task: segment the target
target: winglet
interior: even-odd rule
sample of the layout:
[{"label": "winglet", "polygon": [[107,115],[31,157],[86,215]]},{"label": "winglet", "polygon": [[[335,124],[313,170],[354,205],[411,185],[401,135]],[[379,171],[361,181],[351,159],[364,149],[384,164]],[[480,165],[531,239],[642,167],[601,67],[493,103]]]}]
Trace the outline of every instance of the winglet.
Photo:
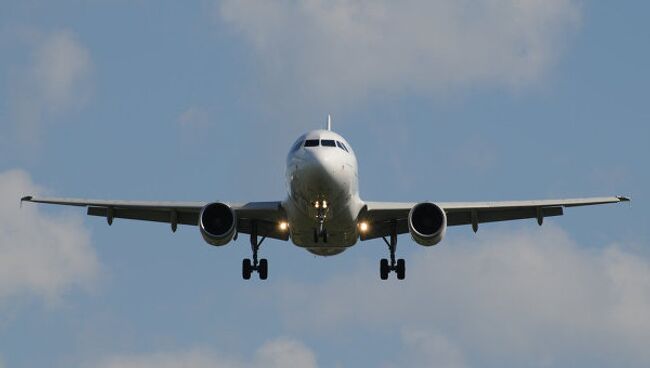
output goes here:
[{"label": "winglet", "polygon": [[331,116],[332,115],[328,114],[327,121],[327,130],[330,131],[331,131]]},{"label": "winglet", "polygon": [[617,196],[616,198],[621,202],[629,202],[632,200],[629,197],[625,196]]},{"label": "winglet", "polygon": [[25,201],[31,201],[33,197],[31,196],[25,196],[20,199],[20,208],[22,208],[22,203]]}]

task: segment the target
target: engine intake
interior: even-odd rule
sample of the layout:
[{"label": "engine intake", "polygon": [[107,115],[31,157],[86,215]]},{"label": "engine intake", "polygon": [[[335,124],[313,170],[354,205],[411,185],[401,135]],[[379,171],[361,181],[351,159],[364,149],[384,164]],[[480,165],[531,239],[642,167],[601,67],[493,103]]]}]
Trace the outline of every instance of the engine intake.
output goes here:
[{"label": "engine intake", "polygon": [[216,246],[221,246],[230,242],[233,238],[235,234],[237,226],[237,218],[234,210],[224,203],[215,202],[204,206],[200,213],[199,222],[200,231],[205,241],[210,244]]},{"label": "engine intake", "polygon": [[447,219],[445,211],[436,204],[428,202],[423,202],[414,206],[409,213],[408,220],[409,231],[414,241],[423,246],[431,246],[440,242],[445,235],[447,224]]}]

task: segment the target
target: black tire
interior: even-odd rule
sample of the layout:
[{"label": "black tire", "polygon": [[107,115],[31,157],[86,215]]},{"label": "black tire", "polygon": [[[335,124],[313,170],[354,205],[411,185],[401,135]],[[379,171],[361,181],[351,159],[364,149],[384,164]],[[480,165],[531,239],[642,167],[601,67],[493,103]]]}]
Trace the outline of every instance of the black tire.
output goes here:
[{"label": "black tire", "polygon": [[266,280],[268,275],[268,263],[267,259],[262,258],[259,262],[258,269],[258,273],[260,280]]},{"label": "black tire", "polygon": [[385,259],[381,259],[380,264],[380,276],[381,280],[387,280],[388,278],[389,269],[388,260],[384,258]]},{"label": "black tire", "polygon": [[327,230],[323,230],[322,234],[323,242],[323,243],[327,243],[328,241],[328,235]]},{"label": "black tire", "polygon": [[404,259],[398,259],[396,265],[396,271],[397,277],[399,280],[403,280],[405,277],[405,263]]},{"label": "black tire", "polygon": [[314,229],[313,234],[314,239],[314,243],[318,243],[319,237],[318,230],[316,229]]},{"label": "black tire", "polygon": [[250,279],[252,271],[252,264],[250,259],[247,258],[242,260],[242,275],[243,279],[248,280]]}]

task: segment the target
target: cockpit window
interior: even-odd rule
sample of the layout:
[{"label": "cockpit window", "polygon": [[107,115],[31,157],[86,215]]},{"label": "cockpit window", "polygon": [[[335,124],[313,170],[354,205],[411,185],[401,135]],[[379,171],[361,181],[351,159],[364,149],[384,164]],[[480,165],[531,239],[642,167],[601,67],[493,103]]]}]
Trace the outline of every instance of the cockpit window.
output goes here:
[{"label": "cockpit window", "polygon": [[333,140],[328,140],[325,139],[321,140],[321,145],[327,147],[336,147],[335,141]]},{"label": "cockpit window", "polygon": [[319,146],[319,140],[317,139],[308,139],[307,141],[306,139],[304,146],[307,147],[314,147]]},{"label": "cockpit window", "polygon": [[342,142],[336,141],[337,146],[347,152],[349,152],[347,148]]}]

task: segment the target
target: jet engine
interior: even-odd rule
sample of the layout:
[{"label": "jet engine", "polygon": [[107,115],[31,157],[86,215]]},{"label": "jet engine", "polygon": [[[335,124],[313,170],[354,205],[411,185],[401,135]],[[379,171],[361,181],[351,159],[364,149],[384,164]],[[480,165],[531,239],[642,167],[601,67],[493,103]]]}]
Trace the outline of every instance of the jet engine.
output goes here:
[{"label": "jet engine", "polygon": [[199,225],[201,233],[205,241],[210,244],[216,246],[221,246],[226,244],[232,240],[235,234],[237,227],[237,218],[233,209],[224,203],[215,202],[208,204],[202,208],[199,218]]},{"label": "jet engine", "polygon": [[431,246],[440,242],[445,234],[447,226],[447,219],[445,211],[436,204],[428,202],[424,202],[416,205],[410,210],[408,218],[408,224],[410,233],[414,241],[423,246]]}]

